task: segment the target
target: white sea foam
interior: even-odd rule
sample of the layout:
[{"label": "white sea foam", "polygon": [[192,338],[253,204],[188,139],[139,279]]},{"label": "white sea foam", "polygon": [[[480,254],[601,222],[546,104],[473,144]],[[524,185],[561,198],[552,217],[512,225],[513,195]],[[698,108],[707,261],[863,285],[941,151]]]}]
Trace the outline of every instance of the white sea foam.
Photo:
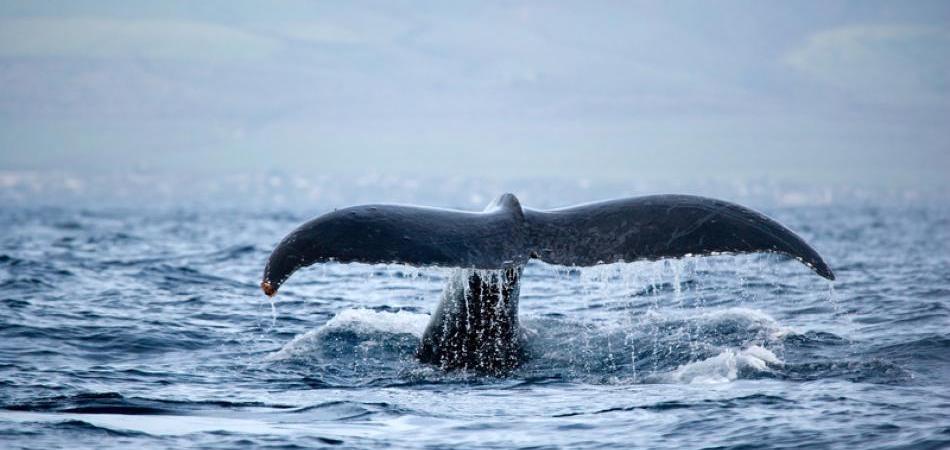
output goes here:
[{"label": "white sea foam", "polygon": [[[758,345],[751,345],[743,349],[729,348],[710,358],[681,365],[667,375],[668,382],[677,383],[721,383],[735,381],[743,369],[761,372],[771,371],[770,366],[779,366],[784,363],[771,351]],[[719,324],[729,322],[744,324],[751,330],[760,330],[760,337],[769,340],[779,339],[783,336],[796,333],[792,328],[782,325],[771,316],[761,311],[747,308],[729,308],[721,310],[708,312],[696,317],[697,321],[708,324]]]},{"label": "white sea foam", "polygon": [[344,330],[361,333],[410,334],[421,337],[430,316],[428,314],[414,313],[406,311],[390,312],[359,308],[357,309],[347,309],[342,311],[325,324],[322,329],[335,331]]},{"label": "white sea foam", "polygon": [[359,308],[343,310],[321,327],[297,336],[286,344],[279,350],[269,355],[266,360],[273,361],[287,359],[311,351],[322,336],[329,332],[349,331],[359,335],[374,335],[385,334],[389,335],[408,334],[421,338],[430,315],[404,311],[390,312]]},{"label": "white sea foam", "polygon": [[713,357],[683,365],[668,374],[668,382],[691,384],[691,383],[723,383],[737,380],[739,370],[748,369],[763,372],[771,370],[768,365],[776,366],[784,363],[773,353],[767,349],[755,345],[743,350],[728,349]]}]

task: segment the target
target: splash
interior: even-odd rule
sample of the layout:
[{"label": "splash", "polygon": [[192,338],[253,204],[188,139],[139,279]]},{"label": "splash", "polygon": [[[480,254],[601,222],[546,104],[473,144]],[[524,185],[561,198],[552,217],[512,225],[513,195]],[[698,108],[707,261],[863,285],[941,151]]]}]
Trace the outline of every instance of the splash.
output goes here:
[{"label": "splash", "polygon": [[710,384],[731,382],[739,378],[740,371],[747,370],[758,372],[767,372],[771,370],[769,366],[780,366],[784,363],[771,351],[762,347],[754,345],[742,350],[728,349],[713,357],[679,366],[663,378],[668,382],[686,384]]},{"label": "splash", "polygon": [[410,334],[420,338],[430,315],[403,311],[390,312],[386,311],[378,311],[362,308],[356,308],[342,311],[324,325],[323,329],[330,331],[339,330],[345,330],[368,334],[372,333],[393,334]]},{"label": "splash", "polygon": [[267,356],[266,361],[276,361],[289,359],[300,356],[306,356],[320,350],[323,338],[329,335],[341,333],[349,333],[357,337],[356,345],[371,346],[380,341],[398,335],[409,335],[416,339],[421,338],[429,318],[429,314],[421,314],[404,311],[390,312],[358,308],[343,310],[321,327],[297,336],[287,343],[279,350]]}]

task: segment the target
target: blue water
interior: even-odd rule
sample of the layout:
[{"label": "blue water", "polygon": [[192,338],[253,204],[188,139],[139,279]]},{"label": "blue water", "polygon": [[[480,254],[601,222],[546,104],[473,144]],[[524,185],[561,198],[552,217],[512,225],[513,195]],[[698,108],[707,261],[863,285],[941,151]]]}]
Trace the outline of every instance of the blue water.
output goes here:
[{"label": "blue water", "polygon": [[[59,202],[45,207],[9,199],[0,209],[0,441],[2,448],[249,448],[632,448],[947,448],[950,438],[950,207],[940,202],[753,202],[755,206],[797,230],[823,254],[839,277],[832,285],[798,263],[775,256],[747,255],[610,265],[574,271],[532,262],[523,276],[521,318],[531,332],[529,361],[505,379],[444,372],[414,361],[413,351],[448,272],[442,269],[330,264],[302,271],[287,283],[272,307],[257,287],[264,262],[275,242],[303,220],[352,199],[334,198],[315,208],[287,204],[248,208],[238,203],[211,208],[201,202],[113,204]],[[482,197],[442,206],[468,206]],[[535,203],[558,203],[540,193]]]}]

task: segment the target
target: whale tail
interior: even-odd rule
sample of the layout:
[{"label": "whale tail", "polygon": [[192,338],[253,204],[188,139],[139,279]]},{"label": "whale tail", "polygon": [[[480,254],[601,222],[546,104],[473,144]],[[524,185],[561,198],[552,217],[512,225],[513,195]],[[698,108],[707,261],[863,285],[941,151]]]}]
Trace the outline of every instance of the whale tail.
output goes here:
[{"label": "whale tail", "polygon": [[549,211],[528,211],[527,221],[531,230],[531,246],[537,258],[552,264],[571,266],[584,266],[622,261],[649,260],[711,254],[768,252],[784,254],[797,259],[825,278],[834,280],[835,275],[819,254],[794,232],[763,214],[739,205],[719,200],[689,195],[655,195],[600,202]]},{"label": "whale tail", "polygon": [[657,195],[613,200],[545,211],[523,208],[514,195],[504,194],[481,213],[401,205],[365,205],[336,210],[303,224],[280,242],[269,258],[261,285],[266,295],[274,295],[291,274],[300,268],[320,262],[400,263],[408,265],[495,269],[523,266],[532,257],[554,265],[578,266],[724,253],[774,252],[796,258],[823,277],[833,280],[835,275],[818,253],[796,234],[773,219],[743,206],[719,200],[689,195]]}]

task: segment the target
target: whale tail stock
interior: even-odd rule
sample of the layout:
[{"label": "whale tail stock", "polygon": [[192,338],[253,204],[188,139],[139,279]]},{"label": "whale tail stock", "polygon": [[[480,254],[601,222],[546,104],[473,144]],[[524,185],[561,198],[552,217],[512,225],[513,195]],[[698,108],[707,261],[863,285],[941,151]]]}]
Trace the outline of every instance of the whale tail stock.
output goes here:
[{"label": "whale tail stock", "polygon": [[579,266],[724,253],[774,252],[796,258],[823,277],[832,280],[836,277],[821,256],[796,234],[773,219],[743,206],[719,200],[689,195],[655,195],[612,200],[544,211],[523,208],[513,194],[504,194],[481,213],[404,205],[363,205],[336,210],[301,225],[280,242],[269,258],[261,285],[267,295],[274,295],[287,278],[299,268],[322,262],[400,263],[419,266],[437,266],[482,269],[498,269],[523,266],[532,257],[554,265]]}]

